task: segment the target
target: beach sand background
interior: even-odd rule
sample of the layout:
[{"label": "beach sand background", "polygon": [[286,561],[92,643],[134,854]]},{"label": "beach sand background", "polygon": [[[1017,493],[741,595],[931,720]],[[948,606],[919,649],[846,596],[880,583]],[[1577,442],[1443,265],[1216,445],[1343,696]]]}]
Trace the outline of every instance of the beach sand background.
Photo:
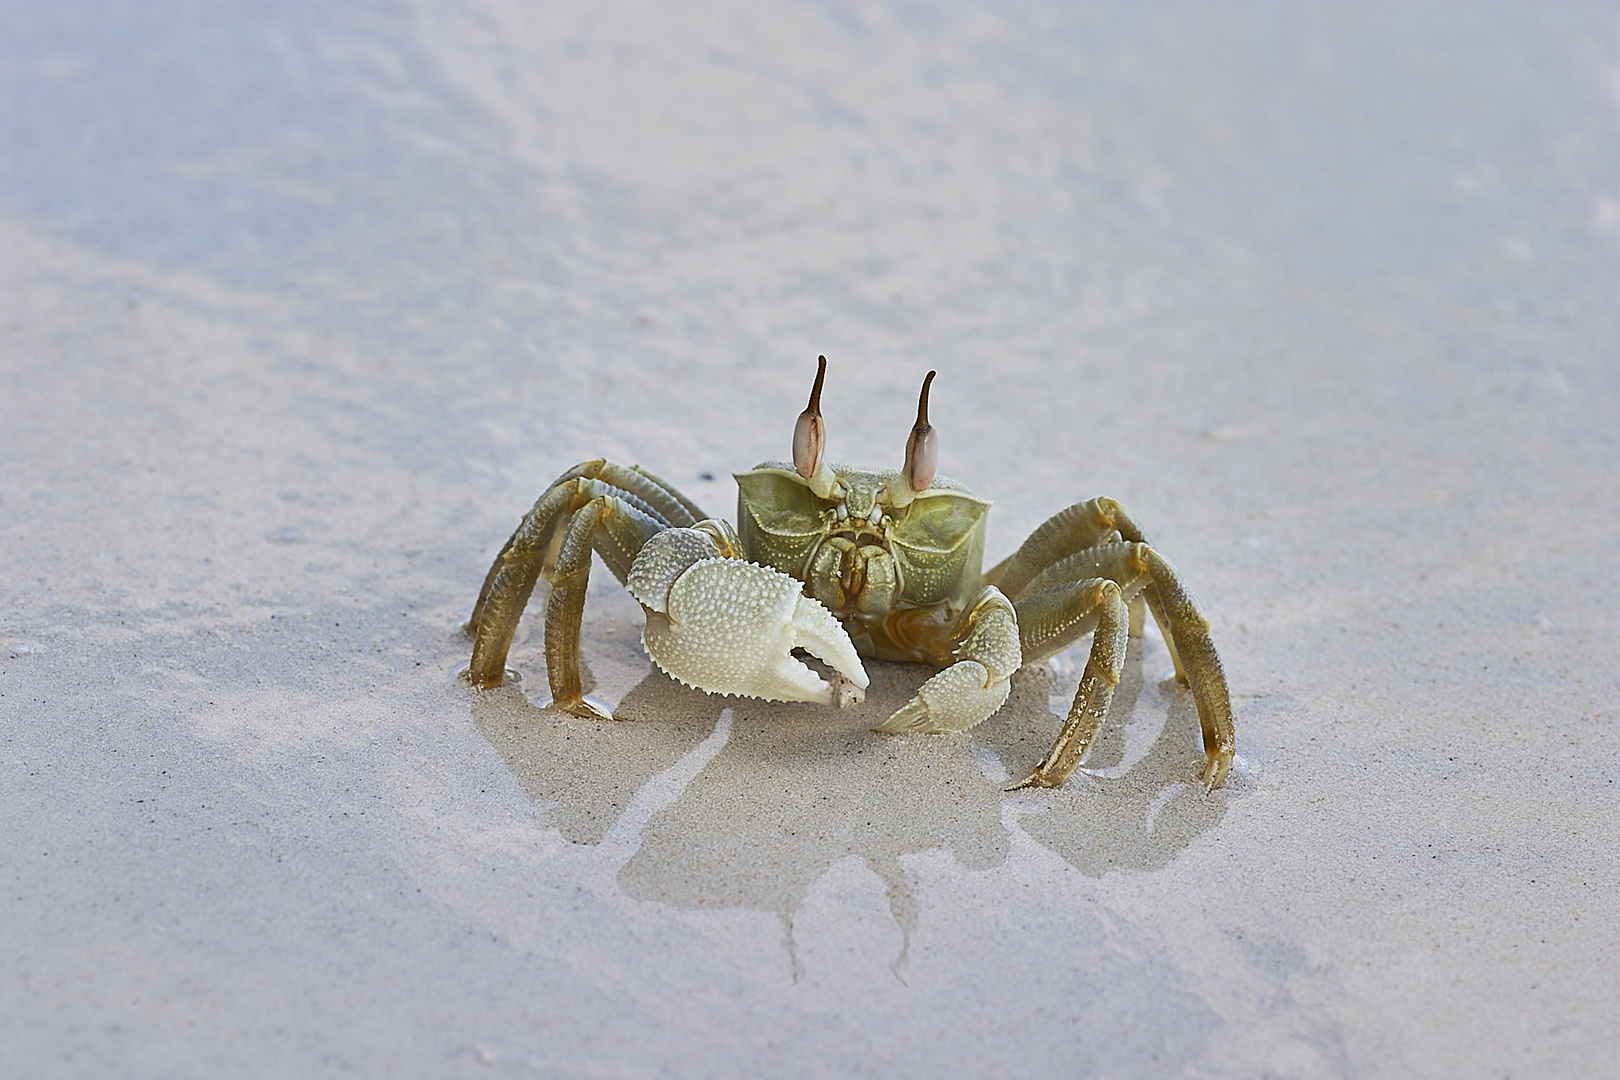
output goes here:
[{"label": "beach sand background", "polygon": [[[0,10],[0,1075],[23,1077],[493,1076],[1562,1077],[1611,1075],[1620,1046],[1620,645],[1620,9],[1571,5],[393,6],[9,3]],[[824,407],[833,459],[897,465],[928,368],[943,471],[994,502],[987,557],[997,561],[1059,507],[1103,493],[1129,504],[1205,605],[1232,684],[1240,755],[1226,789],[1201,792],[1196,718],[1153,631],[1133,647],[1113,717],[1085,772],[1054,793],[1002,791],[1044,752],[1078,676],[1079,650],[1019,675],[1008,707],[968,737],[884,738],[866,729],[915,691],[920,670],[874,663],[868,703],[847,712],[701,696],[655,673],[639,648],[640,608],[597,566],[583,632],[589,677],[625,722],[592,724],[549,713],[537,606],[511,655],[520,683],[479,695],[456,678],[470,651],[460,631],[491,557],[551,476],[588,457],[645,464],[718,515],[734,513],[732,471],[784,455],[820,352],[830,359]]]}]

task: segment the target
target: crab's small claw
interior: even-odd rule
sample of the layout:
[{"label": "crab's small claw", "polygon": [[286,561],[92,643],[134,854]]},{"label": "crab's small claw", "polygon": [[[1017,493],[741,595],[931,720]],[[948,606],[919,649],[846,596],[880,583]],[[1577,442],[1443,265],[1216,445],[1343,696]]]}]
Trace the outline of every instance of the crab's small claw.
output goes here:
[{"label": "crab's small claw", "polygon": [[1009,678],[1023,663],[1015,610],[1011,602],[996,587],[984,587],[953,629],[955,663],[926,680],[912,699],[875,729],[881,732],[949,733],[969,730],[995,713],[1009,697]]},{"label": "crab's small claw", "polygon": [[665,672],[685,684],[712,693],[741,695],[769,700],[835,704],[834,688],[790,653],[801,647],[836,670],[845,680],[864,690],[869,680],[845,630],[820,602],[803,594],[803,583],[781,572],[737,559],[706,558],[693,562],[671,580],[661,611],[647,604],[647,621],[642,640],[650,657]]},{"label": "crab's small claw", "polygon": [[897,711],[874,730],[887,733],[914,732],[936,734],[965,731],[975,726],[996,712],[1009,696],[1009,681],[1004,677],[995,679],[986,667],[977,661],[964,660],[953,664],[925,681],[910,702]]}]

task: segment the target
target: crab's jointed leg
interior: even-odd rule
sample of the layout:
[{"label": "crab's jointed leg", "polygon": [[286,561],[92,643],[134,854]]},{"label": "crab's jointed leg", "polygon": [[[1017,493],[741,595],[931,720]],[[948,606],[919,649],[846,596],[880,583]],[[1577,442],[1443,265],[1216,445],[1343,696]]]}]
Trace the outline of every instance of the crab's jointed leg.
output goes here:
[{"label": "crab's jointed leg", "polygon": [[[546,550],[556,536],[559,523],[582,507],[580,493],[587,490],[615,494],[666,526],[689,526],[707,515],[671,485],[638,466],[627,469],[603,458],[575,466],[553,481],[517,527],[492,564],[465,630],[476,636],[487,603],[514,544],[528,550],[537,546],[548,555],[547,568],[555,563],[555,552]],[[582,480],[600,481],[605,487],[589,489],[572,482]],[[529,595],[525,593],[518,607],[520,612]],[[614,571],[622,581],[623,568]]]},{"label": "crab's jointed leg", "polygon": [[1022,664],[1018,625],[1011,601],[995,586],[985,586],[951,627],[949,656],[956,661],[926,681],[911,700],[875,729],[887,733],[905,732],[942,733],[964,731],[987,719],[1003,705],[1010,690],[1009,678]]},{"label": "crab's jointed leg", "polygon": [[[1125,603],[1140,594],[1160,626],[1180,680],[1191,689],[1199,713],[1206,756],[1205,787],[1220,787],[1235,750],[1232,714],[1225,676],[1209,634],[1209,624],[1172,565],[1148,544],[1139,525],[1123,504],[1102,497],[1068,507],[1039,527],[1013,557],[987,574],[1015,599],[1027,659],[1034,660],[1056,652],[1096,627],[1092,651],[1074,706],[1054,749],[1025,783],[1051,787],[1076,767],[1106,709],[1124,652],[1123,637],[1131,622]],[[1100,591],[1079,595],[1094,577],[1118,585],[1118,606]],[[1106,678],[1111,666],[1114,674],[1106,694],[1097,682],[1088,690],[1086,677]],[[1067,602],[1080,604],[1073,610],[1053,590],[1067,587],[1077,591]],[[1101,709],[1094,722],[1083,716]]]},{"label": "crab's jointed leg", "polygon": [[584,696],[579,667],[580,630],[593,550],[643,604],[649,619],[643,641],[654,661],[674,676],[705,691],[787,700],[832,702],[832,689],[789,653],[802,646],[828,662],[853,686],[864,689],[868,680],[846,632],[819,603],[801,595],[803,584],[783,574],[740,560],[738,538],[727,523],[704,518],[701,510],[653,474],[599,460],[578,465],[557,479],[525,517],[493,563],[466,630],[476,639],[468,678],[481,688],[500,685],[514,632],[532,592],[543,576],[551,585],[545,620],[545,654],[554,707],[583,716],[605,718]]},{"label": "crab's jointed leg", "polygon": [[1060,648],[1092,630],[1093,642],[1071,709],[1049,753],[1018,787],[1052,787],[1060,785],[1077,767],[1106,717],[1122,672],[1129,628],[1129,613],[1119,585],[1114,581],[1096,577],[1053,586],[1021,597],[1017,604],[1021,630],[1026,638],[1039,638]]},{"label": "crab's jointed leg", "polygon": [[589,717],[601,713],[583,699],[578,663],[578,643],[592,550],[598,552],[615,576],[623,581],[635,557],[647,541],[672,525],[668,514],[686,525],[692,514],[664,483],[649,474],[601,461],[582,464],[559,478],[530,510],[496,558],[466,630],[475,637],[469,680],[481,687],[499,686],[504,676],[506,658],[522,612],[540,578],[545,575],[552,587],[546,611],[545,650],[554,706]]},{"label": "crab's jointed leg", "polygon": [[[1209,633],[1209,622],[1171,564],[1157,552],[1149,549],[1146,557],[1154,580],[1153,591],[1161,599],[1171,634],[1186,682],[1193,695],[1200,721],[1207,760],[1204,778],[1206,788],[1213,789],[1221,785],[1229,768],[1235,749],[1234,725],[1229,692],[1223,668]],[[1152,608],[1154,596],[1150,595],[1149,604]]]},{"label": "crab's jointed leg", "polygon": [[[997,584],[1011,597],[1016,598],[1024,593],[1035,577],[1060,560],[1096,545],[1119,539],[1147,542],[1139,526],[1126,506],[1108,498],[1095,498],[1068,507],[1054,515],[1035,530],[1015,554],[985,574],[985,584]],[[1140,605],[1144,600],[1159,625],[1179,681],[1186,686],[1187,678],[1161,601],[1155,589],[1149,588],[1140,593],[1140,599],[1134,594],[1129,598],[1133,611],[1131,636],[1141,636]]]}]

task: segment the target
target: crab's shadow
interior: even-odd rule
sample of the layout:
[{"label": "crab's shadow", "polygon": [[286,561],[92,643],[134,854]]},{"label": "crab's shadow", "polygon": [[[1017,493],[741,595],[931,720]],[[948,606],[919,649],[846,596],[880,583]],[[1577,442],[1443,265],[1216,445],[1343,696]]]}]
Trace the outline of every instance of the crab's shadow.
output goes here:
[{"label": "crab's shadow", "polygon": [[[1082,769],[1071,776],[1059,790],[1008,793],[1019,809],[1019,828],[1088,877],[1115,871],[1151,872],[1166,867],[1201,834],[1215,827],[1225,816],[1231,799],[1247,794],[1253,783],[1242,770],[1234,770],[1221,790],[1206,793],[1199,780],[1204,761],[1201,730],[1193,698],[1171,678],[1144,679],[1144,641],[1133,638],[1108,718]],[[1066,708],[1066,701],[1056,694],[1073,691],[1078,674],[1046,667],[1020,673],[1006,707],[974,732],[976,742],[1013,767],[1026,769],[1049,750],[1058,720],[1047,706]],[[1161,643],[1149,638],[1150,658],[1170,663]],[[1163,718],[1155,738],[1151,728]]]},{"label": "crab's shadow", "polygon": [[[1005,772],[1027,771],[1048,749],[1060,723],[1048,704],[1054,686],[1072,688],[1061,665],[1019,673],[1006,707],[969,736],[883,736],[869,730],[910,698],[925,673],[913,665],[868,663],[871,682],[865,703],[842,710],[711,696],[680,686],[655,669],[624,695],[611,721],[591,722],[533,706],[515,686],[474,697],[473,719],[531,797],[548,806],[563,837],[574,844],[599,844],[651,779],[706,742],[726,708],[732,710],[729,738],[668,806],[650,816],[617,879],[627,895],[689,909],[742,908],[774,912],[782,920],[792,953],[792,921],[814,885],[835,862],[857,855],[884,882],[892,914],[908,940],[918,915],[915,883],[903,857],[944,849],[964,868],[983,872],[1004,862],[1012,845],[1005,808],[1028,835],[1086,875],[1160,869],[1225,815],[1227,792],[1205,793],[1195,779],[1200,734],[1190,697],[1177,688],[1155,684],[1144,694],[1142,644],[1133,640],[1111,716],[1088,761],[1092,773],[1074,775],[1061,790],[1007,793]],[[1108,774],[1123,761],[1132,723],[1153,724],[1155,715],[1167,717],[1155,743],[1119,777]]]}]

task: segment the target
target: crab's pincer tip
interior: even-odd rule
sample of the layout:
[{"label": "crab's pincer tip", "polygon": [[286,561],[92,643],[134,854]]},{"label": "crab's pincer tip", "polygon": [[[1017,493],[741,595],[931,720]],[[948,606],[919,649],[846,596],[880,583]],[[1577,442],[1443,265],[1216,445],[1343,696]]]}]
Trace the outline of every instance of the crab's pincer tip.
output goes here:
[{"label": "crab's pincer tip", "polygon": [[[869,678],[847,633],[821,602],[800,595],[790,617],[793,646],[804,649],[836,671],[841,679],[861,692],[869,686]],[[836,697],[835,688],[829,686],[829,694]]]},{"label": "crab's pincer tip", "polygon": [[865,688],[857,685],[851,680],[835,670],[835,676],[829,681],[833,706],[842,709],[859,705],[865,702]]}]

